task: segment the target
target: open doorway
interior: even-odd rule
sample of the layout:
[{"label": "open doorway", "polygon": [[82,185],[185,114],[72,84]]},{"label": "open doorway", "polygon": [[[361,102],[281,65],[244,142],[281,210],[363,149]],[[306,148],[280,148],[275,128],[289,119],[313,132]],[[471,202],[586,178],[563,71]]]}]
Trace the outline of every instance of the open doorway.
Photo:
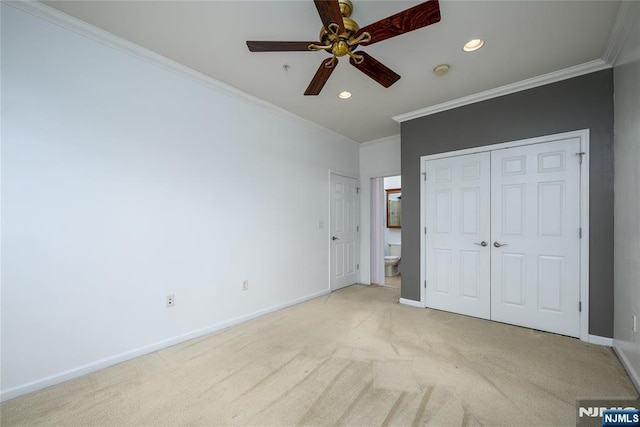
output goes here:
[{"label": "open doorway", "polygon": [[402,200],[401,175],[387,177],[373,178],[371,184],[371,271],[372,283],[400,289],[401,285],[401,226]]}]

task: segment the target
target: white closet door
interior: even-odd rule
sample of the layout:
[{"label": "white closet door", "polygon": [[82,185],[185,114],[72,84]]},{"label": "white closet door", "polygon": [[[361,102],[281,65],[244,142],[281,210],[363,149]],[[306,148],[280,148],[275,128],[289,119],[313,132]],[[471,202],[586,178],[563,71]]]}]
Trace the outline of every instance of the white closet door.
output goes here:
[{"label": "white closet door", "polygon": [[491,230],[491,318],[498,321],[578,337],[580,336],[579,310],[578,304],[580,292],[579,271],[580,181],[579,160],[575,153],[580,152],[580,142],[578,138],[569,140],[491,151]]},{"label": "white closet door", "polygon": [[331,240],[330,252],[331,256],[331,290],[336,290],[358,282],[357,262],[358,256],[358,229],[357,224],[359,212],[357,184],[357,179],[331,174],[330,182],[331,186],[331,200],[330,204],[331,214],[330,220]]},{"label": "white closet door", "polygon": [[426,210],[426,305],[431,308],[440,309],[487,319],[490,317],[490,231],[490,155],[489,152],[425,161],[426,179],[425,196]]}]

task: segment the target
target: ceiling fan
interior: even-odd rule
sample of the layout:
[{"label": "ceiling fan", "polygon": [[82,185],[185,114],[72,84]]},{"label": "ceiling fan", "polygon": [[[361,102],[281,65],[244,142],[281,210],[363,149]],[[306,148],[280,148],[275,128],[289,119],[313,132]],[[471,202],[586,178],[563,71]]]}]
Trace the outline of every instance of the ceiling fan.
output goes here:
[{"label": "ceiling fan", "polygon": [[318,95],[338,63],[338,57],[348,55],[351,64],[384,87],[389,87],[400,79],[399,75],[363,51],[355,51],[361,45],[366,46],[439,22],[441,17],[438,0],[430,0],[361,28],[350,17],[354,7],[350,0],[313,0],[323,24],[320,34],[320,41],[246,41],[250,52],[305,51],[318,51],[323,50],[333,55],[323,61],[306,90],[304,95]]}]

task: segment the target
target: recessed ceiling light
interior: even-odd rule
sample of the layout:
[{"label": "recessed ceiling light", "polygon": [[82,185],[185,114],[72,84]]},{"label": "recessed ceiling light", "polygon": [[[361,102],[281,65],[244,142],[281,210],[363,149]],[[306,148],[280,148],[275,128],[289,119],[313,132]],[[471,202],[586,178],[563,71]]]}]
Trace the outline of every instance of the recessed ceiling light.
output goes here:
[{"label": "recessed ceiling light", "polygon": [[338,94],[339,99],[340,98],[343,99],[347,99],[351,97],[352,96],[351,92],[345,91],[343,91]]},{"label": "recessed ceiling light", "polygon": [[480,49],[484,44],[484,40],[480,39],[473,39],[468,42],[463,46],[463,50],[466,52],[471,52]]}]

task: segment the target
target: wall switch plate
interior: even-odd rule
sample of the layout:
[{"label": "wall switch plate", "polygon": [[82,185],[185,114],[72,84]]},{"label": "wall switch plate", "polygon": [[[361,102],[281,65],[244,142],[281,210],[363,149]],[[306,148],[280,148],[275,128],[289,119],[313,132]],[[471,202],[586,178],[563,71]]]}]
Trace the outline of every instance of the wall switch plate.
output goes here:
[{"label": "wall switch plate", "polygon": [[170,294],[166,296],[166,307],[169,308],[174,306],[175,304],[175,296],[174,294]]},{"label": "wall switch plate", "polygon": [[244,280],[243,282],[242,289],[243,291],[247,291],[249,287],[249,283],[248,280]]}]

